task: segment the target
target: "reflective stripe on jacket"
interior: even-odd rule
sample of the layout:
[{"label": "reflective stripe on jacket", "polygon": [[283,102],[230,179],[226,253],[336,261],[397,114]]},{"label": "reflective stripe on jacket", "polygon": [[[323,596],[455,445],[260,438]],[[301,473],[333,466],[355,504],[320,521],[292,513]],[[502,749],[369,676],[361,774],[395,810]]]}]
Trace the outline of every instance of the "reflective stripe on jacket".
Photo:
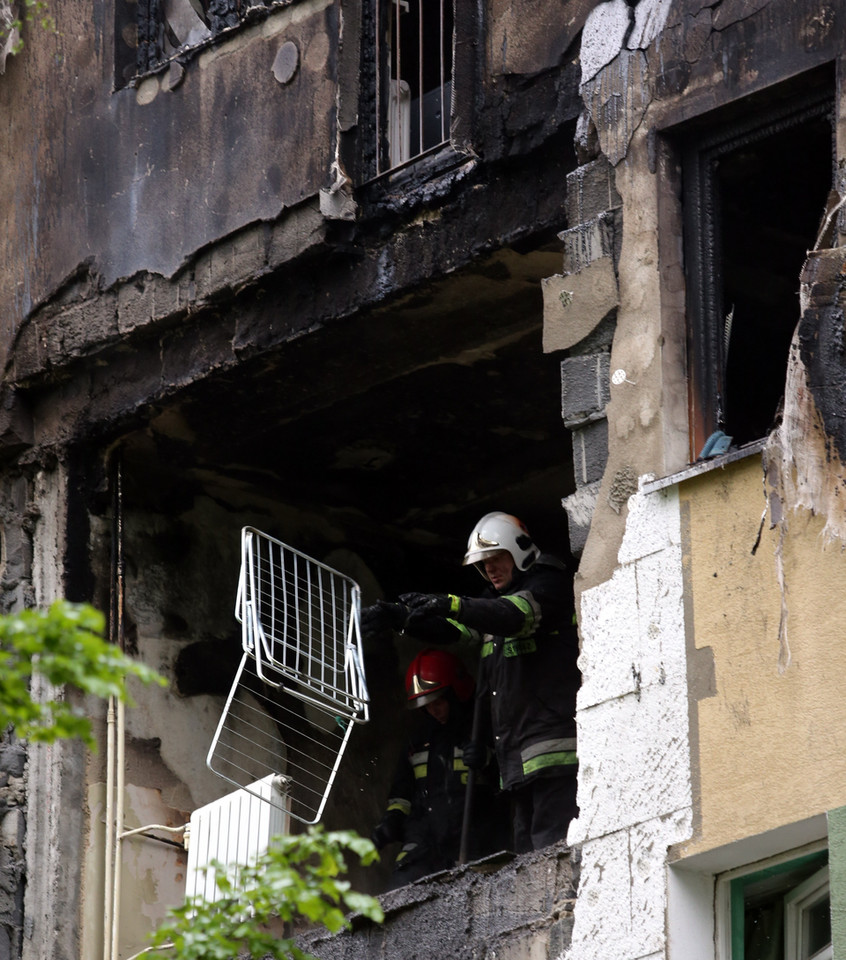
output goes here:
[{"label": "reflective stripe on jacket", "polygon": [[[577,667],[578,637],[572,622],[570,595],[573,588],[561,565],[542,556],[528,571],[517,573],[507,593],[500,597],[491,587],[474,612],[474,602],[469,600],[466,620],[492,628],[498,607],[511,628],[508,635],[498,635],[491,629],[483,639],[480,664],[479,693],[490,697],[492,726],[502,785],[507,790],[534,778],[572,772],[577,764],[575,737],[575,701],[581,678]],[[519,625],[514,617],[514,607],[523,615]]]}]

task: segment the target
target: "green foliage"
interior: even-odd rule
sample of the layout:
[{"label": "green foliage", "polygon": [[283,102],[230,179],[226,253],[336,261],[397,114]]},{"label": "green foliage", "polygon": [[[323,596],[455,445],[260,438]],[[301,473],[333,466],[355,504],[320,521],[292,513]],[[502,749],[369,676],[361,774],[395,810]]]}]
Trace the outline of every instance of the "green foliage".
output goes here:
[{"label": "green foliage", "polygon": [[350,925],[343,911],[353,911],[381,924],[384,918],[378,899],[351,890],[349,882],[341,877],[347,872],[344,850],[357,854],[364,866],[379,858],[372,843],[351,831],[326,832],[318,825],[304,834],[278,837],[253,866],[240,868],[240,883],[234,887],[219,863],[213,863],[216,885],[223,897],[212,904],[197,896],[171,912],[170,917],[152,936],[153,956],[181,960],[231,960],[242,955],[257,960],[268,956],[277,960],[311,960],[311,956],[296,946],[293,938],[274,930],[274,924],[302,919],[321,924],[334,933]]},{"label": "green foliage", "polygon": [[[22,0],[23,10],[21,14],[17,15],[7,24],[0,23],[0,46],[4,43],[9,34],[16,30],[20,32],[24,22],[37,22],[45,30],[56,33],[56,26],[54,18],[50,13],[46,0]],[[19,36],[11,50],[12,55],[19,53],[23,47],[23,41]]]},{"label": "green foliage", "polygon": [[104,615],[87,604],[73,604],[59,599],[46,610],[33,609],[0,617],[0,730],[13,726],[17,733],[26,739],[50,742],[60,739],[79,737],[91,748],[96,748],[90,720],[60,694],[43,702],[34,701],[30,691],[30,680],[39,675],[55,687],[73,686],[84,692],[104,699],[112,696],[130,703],[125,680],[132,676],[144,683],[166,684],[165,680],[148,667],[124,655],[119,648],[103,639]]}]

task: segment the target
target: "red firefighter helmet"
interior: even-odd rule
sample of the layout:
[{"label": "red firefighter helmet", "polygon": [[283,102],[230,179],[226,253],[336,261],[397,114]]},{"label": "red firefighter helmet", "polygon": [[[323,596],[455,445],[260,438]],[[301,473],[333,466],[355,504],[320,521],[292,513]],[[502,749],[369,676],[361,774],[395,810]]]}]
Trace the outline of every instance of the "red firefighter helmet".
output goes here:
[{"label": "red firefighter helmet", "polygon": [[459,658],[448,651],[430,648],[419,653],[409,665],[406,675],[406,688],[409,708],[414,709],[436,700],[451,687],[459,701],[467,701],[472,697],[475,685],[473,679]]}]

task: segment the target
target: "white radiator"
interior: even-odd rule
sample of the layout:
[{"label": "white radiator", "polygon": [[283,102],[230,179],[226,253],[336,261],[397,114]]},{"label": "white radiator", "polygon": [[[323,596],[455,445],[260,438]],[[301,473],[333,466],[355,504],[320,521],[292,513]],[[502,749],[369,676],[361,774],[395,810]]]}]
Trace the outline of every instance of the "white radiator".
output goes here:
[{"label": "white radiator", "polygon": [[220,895],[215,882],[215,869],[208,866],[214,859],[224,865],[230,881],[236,889],[239,885],[241,867],[255,862],[256,858],[267,850],[272,837],[289,832],[289,816],[287,810],[287,797],[280,788],[284,787],[285,778],[271,774],[243,789],[237,790],[194,811],[191,817],[187,840],[188,859],[186,877],[186,897],[199,896],[210,902],[217,900]]}]

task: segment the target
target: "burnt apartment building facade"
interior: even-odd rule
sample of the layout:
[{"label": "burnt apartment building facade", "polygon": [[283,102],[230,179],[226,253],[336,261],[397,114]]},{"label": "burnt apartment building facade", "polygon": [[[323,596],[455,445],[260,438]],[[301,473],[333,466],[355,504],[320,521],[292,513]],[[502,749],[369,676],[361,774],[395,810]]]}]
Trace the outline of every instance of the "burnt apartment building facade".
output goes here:
[{"label": "burnt apartment building facade", "polygon": [[[308,941],[320,957],[426,955],[595,958],[817,958],[846,955],[846,764],[843,759],[844,467],[843,255],[846,136],[843,3],[800,0],[490,0],[294,0],[267,4],[56,0],[56,32],[29,27],[0,79],[3,309],[0,314],[4,382],[0,411],[3,601],[6,610],[63,596],[109,609],[121,597],[120,640],[171,680],[167,690],[139,690],[111,752],[104,708],[91,704],[104,744],[94,757],[73,743],[43,749],[5,741],[0,957],[131,957],[185,889],[186,853],[153,829],[116,843],[110,832],[119,795],[121,829],[178,825],[232,788],[204,764],[241,652],[234,609],[242,527],[256,527],[355,578],[366,603],[410,589],[475,593],[478,578],[459,567],[467,534],[481,514],[498,508],[521,515],[542,547],[568,560],[580,632],[579,809],[568,844],[421,882],[386,895],[387,923]],[[367,833],[379,816],[404,725],[402,674],[416,647],[403,638],[365,651],[371,720],[352,733],[323,820]],[[376,892],[386,867],[354,880]]]}]

